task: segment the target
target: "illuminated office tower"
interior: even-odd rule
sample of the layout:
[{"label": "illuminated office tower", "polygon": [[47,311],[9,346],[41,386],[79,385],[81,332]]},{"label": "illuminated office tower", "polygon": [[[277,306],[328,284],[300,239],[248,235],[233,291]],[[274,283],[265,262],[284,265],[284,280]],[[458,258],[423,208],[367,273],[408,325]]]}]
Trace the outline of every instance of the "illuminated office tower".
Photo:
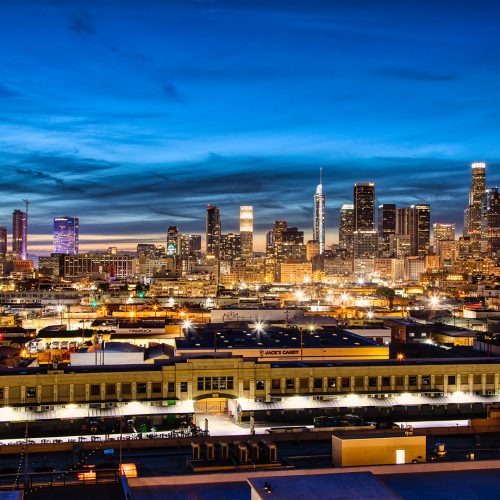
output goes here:
[{"label": "illuminated office tower", "polygon": [[339,239],[339,247],[344,250],[345,250],[348,255],[352,255],[353,251],[354,218],[354,205],[350,204],[343,204],[340,210]]},{"label": "illuminated office tower", "polygon": [[273,224],[272,234],[268,235],[267,239],[266,244],[271,251],[277,262],[282,262],[283,242],[283,233],[287,231],[288,227],[288,222],[285,220],[276,220]]},{"label": "illuminated office tower", "polygon": [[242,256],[242,238],[240,234],[229,233],[227,234],[222,234],[220,241],[220,260],[223,261],[232,262]]},{"label": "illuminated office tower", "polygon": [[396,234],[396,204],[381,204],[378,208],[378,233],[383,242],[388,244],[390,235]]},{"label": "illuminated office tower", "polygon": [[473,240],[481,240],[481,210],[483,199],[486,189],[486,164],[482,162],[477,162],[471,164],[472,174],[471,184],[469,190],[469,203],[465,210],[464,223],[464,236],[469,236]]},{"label": "illuminated office tower", "polygon": [[420,204],[396,209],[396,235],[408,235],[410,238],[410,256],[426,256],[430,251],[430,205],[426,204]]},{"label": "illuminated office tower", "polygon": [[240,206],[240,225],[241,247],[241,256],[244,258],[251,258],[253,255],[253,206]]},{"label": "illuminated office tower", "polygon": [[28,228],[28,213],[16,209],[13,213],[13,224],[12,247],[13,253],[18,255],[21,260],[27,260],[27,250]]},{"label": "illuminated office tower", "polygon": [[167,232],[167,246],[166,251],[168,256],[175,256],[181,254],[181,247],[180,249],[181,244],[180,235],[177,226],[169,226]]},{"label": "illuminated office tower", "polygon": [[375,231],[375,212],[374,208],[375,198],[375,186],[373,182],[369,182],[365,183],[355,183],[354,188],[354,231]]},{"label": "illuminated office tower", "polygon": [[59,254],[79,254],[79,219],[75,217],[62,216],[60,217],[54,217],[53,222],[53,252]]},{"label": "illuminated office tower", "polygon": [[487,242],[487,251],[489,256],[496,258],[500,257],[500,195],[497,187],[486,189],[483,199],[481,219],[482,219],[482,236]]},{"label": "illuminated office tower", "polygon": [[316,192],[314,196],[314,210],[313,233],[313,240],[317,241],[319,245],[319,253],[320,255],[324,253],[325,245],[325,195],[323,194],[322,177],[322,169],[320,169],[320,181],[316,188]]},{"label": "illuminated office tower", "polygon": [[220,255],[221,222],[220,213],[219,208],[213,205],[209,205],[206,210],[206,254],[214,257],[218,259]]},{"label": "illuminated office tower", "polygon": [[0,227],[0,258],[5,258],[8,249],[7,246],[7,228],[5,227]]},{"label": "illuminated office tower", "polygon": [[434,250],[433,248],[435,254],[438,255],[440,254],[440,246],[442,241],[454,241],[456,238],[456,225],[454,224],[434,223],[433,226]]},{"label": "illuminated office tower", "polygon": [[426,204],[418,204],[410,207],[412,213],[410,221],[411,253],[415,256],[424,256],[430,254],[430,205]]}]

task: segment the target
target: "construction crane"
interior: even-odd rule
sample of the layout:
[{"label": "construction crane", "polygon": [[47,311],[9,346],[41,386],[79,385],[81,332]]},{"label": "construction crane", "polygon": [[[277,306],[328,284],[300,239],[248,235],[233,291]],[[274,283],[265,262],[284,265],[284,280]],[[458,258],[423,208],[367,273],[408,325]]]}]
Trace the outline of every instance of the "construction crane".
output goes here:
[{"label": "construction crane", "polygon": [[21,200],[25,203],[25,209],[26,215],[28,215],[29,205],[29,200],[25,199]]},{"label": "construction crane", "polygon": [[30,201],[26,199],[22,199],[22,200],[25,204],[26,222],[25,229],[26,233],[25,238],[26,238],[25,245],[25,256],[24,258],[26,259],[28,255],[28,217],[29,205]]}]

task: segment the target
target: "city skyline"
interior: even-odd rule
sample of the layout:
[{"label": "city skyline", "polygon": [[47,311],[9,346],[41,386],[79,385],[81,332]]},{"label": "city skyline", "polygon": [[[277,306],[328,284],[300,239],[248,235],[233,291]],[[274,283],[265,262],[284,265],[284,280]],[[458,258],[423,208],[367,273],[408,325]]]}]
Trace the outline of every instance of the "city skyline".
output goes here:
[{"label": "city skyline", "polygon": [[[143,243],[153,243],[166,246],[168,238],[168,230],[155,233],[128,235],[100,235],[82,234],[79,245],[82,252],[95,250],[100,251],[113,246],[125,251],[135,251],[136,244]],[[235,206],[231,208],[228,217],[215,205],[208,204],[203,210],[212,207],[216,208],[220,211],[221,233],[238,233],[241,229],[241,209],[250,207]],[[342,204],[325,224],[325,249],[334,244],[339,243],[339,226],[342,208],[355,202],[355,194],[348,204]],[[53,251],[53,234],[32,234],[30,225],[28,242],[30,246],[30,253],[34,254],[47,255]],[[270,228],[276,218],[271,221],[257,220],[256,226],[265,228],[264,231],[253,232],[256,252],[265,252],[266,246],[266,233]],[[374,205],[371,210],[373,219],[373,229],[377,229],[376,224],[380,218],[380,214],[376,215],[379,208],[377,186],[376,182],[353,182],[356,193],[356,185],[374,185],[375,190]],[[314,231],[316,206],[314,203],[311,212],[313,219],[312,224],[298,227],[304,232],[306,240],[314,239]],[[463,222],[460,218],[446,221],[436,218],[433,207],[432,223],[453,224],[460,234],[463,229]],[[205,243],[206,221],[204,216],[203,227],[199,226],[195,231],[186,231],[184,227],[180,226],[180,232],[185,233],[192,232],[202,235]],[[488,169],[488,165],[484,164],[488,188],[494,189],[498,186],[491,185]],[[7,224],[8,243],[12,246],[12,234]],[[173,219],[168,222],[169,226],[180,224],[179,220]],[[477,162],[472,162],[468,168],[473,174]],[[294,221],[287,218],[286,213],[282,213],[282,218],[294,225]],[[334,212],[326,204],[326,212]],[[323,185],[321,179],[316,189]],[[465,199],[464,207],[469,203]],[[327,222],[333,223],[331,227]],[[402,209],[401,204],[397,209]],[[54,223],[51,218],[50,224]],[[470,199],[470,192],[467,197]]]},{"label": "city skyline", "polygon": [[388,203],[406,206],[430,203],[434,221],[457,224],[457,232],[462,230],[463,206],[468,193],[469,165],[476,160],[488,163],[488,186],[500,185],[500,150],[498,144],[497,49],[495,14],[500,7],[479,2],[469,7],[444,1],[397,7],[377,2],[312,2],[306,8],[299,2],[269,4],[262,2],[174,2],[141,7],[135,2],[97,2],[36,2],[23,0],[4,7],[0,33],[2,44],[17,49],[0,55],[4,71],[0,83],[0,160],[4,166],[0,226],[9,226],[12,210],[22,208],[22,199],[30,199],[30,252],[51,252],[51,218],[61,213],[73,213],[82,219],[82,250],[112,245],[133,249],[138,241],[164,241],[167,226],[175,224],[188,233],[204,233],[204,208],[208,203],[220,207],[225,231],[238,231],[238,206],[255,206],[255,250],[264,250],[264,235],[274,220],[285,218],[305,231],[307,240],[312,236],[310,195],[319,167],[325,170],[324,192],[327,197],[327,244],[336,241],[340,206],[350,203],[353,182],[374,181],[377,187],[376,205]]}]

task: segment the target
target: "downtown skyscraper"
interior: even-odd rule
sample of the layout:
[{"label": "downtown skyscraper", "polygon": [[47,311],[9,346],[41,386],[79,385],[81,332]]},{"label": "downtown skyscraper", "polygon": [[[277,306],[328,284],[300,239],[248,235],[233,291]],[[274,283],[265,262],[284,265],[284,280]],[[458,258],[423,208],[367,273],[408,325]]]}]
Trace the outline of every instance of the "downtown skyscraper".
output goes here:
[{"label": "downtown skyscraper", "polygon": [[486,164],[482,162],[476,162],[471,165],[472,176],[469,191],[469,202],[464,213],[464,236],[469,236],[473,241],[477,241],[481,239],[481,212],[483,199],[486,189]]},{"label": "downtown skyscraper", "polygon": [[216,205],[208,205],[206,211],[206,254],[219,259],[220,255],[221,225],[220,210]]},{"label": "downtown skyscraper", "polygon": [[364,182],[362,183],[355,183],[354,188],[354,223],[353,246],[353,255],[355,259],[374,258],[378,250],[378,233],[375,229],[375,186],[373,182]]},{"label": "downtown skyscraper", "polygon": [[59,254],[79,254],[79,220],[77,217],[61,216],[59,217],[54,217],[53,222],[53,252]]},{"label": "downtown skyscraper", "polygon": [[253,206],[240,206],[240,227],[241,249],[241,256],[244,258],[251,258],[253,255]]},{"label": "downtown skyscraper", "polygon": [[316,192],[314,196],[314,210],[313,233],[313,240],[317,241],[319,246],[319,255],[323,254],[325,249],[325,203],[326,199],[323,192],[322,177],[322,169],[320,169],[320,181],[316,188]]},{"label": "downtown skyscraper", "polygon": [[12,249],[13,253],[17,255],[22,261],[27,259],[28,231],[28,213],[17,209],[13,213],[13,224],[12,245]]}]

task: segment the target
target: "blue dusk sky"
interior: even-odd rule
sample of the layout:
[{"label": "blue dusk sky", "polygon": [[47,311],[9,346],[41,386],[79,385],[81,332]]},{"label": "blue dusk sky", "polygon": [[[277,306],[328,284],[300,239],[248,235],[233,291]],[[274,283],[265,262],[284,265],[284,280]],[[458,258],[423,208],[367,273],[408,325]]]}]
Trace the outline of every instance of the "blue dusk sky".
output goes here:
[{"label": "blue dusk sky", "polygon": [[80,216],[82,249],[112,246],[133,250],[137,242],[163,242],[168,225],[177,225],[182,232],[204,232],[206,204],[220,205],[224,232],[238,231],[238,205],[254,205],[257,250],[263,250],[263,235],[275,219],[287,219],[311,236],[313,196],[320,166],[324,167],[324,188],[327,198],[327,241],[336,242],[339,206],[352,202],[353,182],[375,181],[377,203],[430,203],[433,222],[456,222],[461,228],[472,161],[486,161],[488,185],[500,184],[500,37],[499,33],[500,3],[495,1],[313,0],[280,1],[54,0],[0,0],[0,160],[2,168],[0,224],[11,230],[13,208],[22,208],[22,198],[30,199],[30,251],[39,253],[51,251],[51,219],[58,215]]}]

